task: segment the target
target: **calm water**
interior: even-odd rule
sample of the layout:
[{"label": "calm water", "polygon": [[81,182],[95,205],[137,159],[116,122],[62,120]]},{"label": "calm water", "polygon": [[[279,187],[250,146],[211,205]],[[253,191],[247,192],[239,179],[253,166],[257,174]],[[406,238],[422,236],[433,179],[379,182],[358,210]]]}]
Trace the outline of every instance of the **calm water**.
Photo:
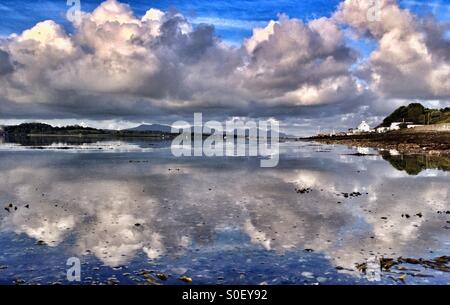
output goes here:
[{"label": "calm water", "polygon": [[[297,142],[281,143],[280,165],[275,168],[259,168],[259,158],[174,158],[167,142],[101,142],[60,144],[49,142],[43,143],[0,143],[0,284],[10,284],[16,281],[27,283],[68,283],[66,279],[66,262],[69,257],[81,258],[82,283],[109,283],[134,284],[141,283],[184,284],[178,277],[185,275],[192,278],[192,284],[358,284],[378,283],[399,284],[427,283],[450,284],[450,274],[444,270],[438,270],[418,264],[401,264],[379,274],[379,258],[400,258],[431,259],[450,254],[450,199],[448,159],[417,157],[406,157],[364,149],[359,151],[346,147]],[[376,274],[364,273],[355,266],[369,262]],[[154,276],[154,272],[161,272],[169,276],[165,282]]]}]

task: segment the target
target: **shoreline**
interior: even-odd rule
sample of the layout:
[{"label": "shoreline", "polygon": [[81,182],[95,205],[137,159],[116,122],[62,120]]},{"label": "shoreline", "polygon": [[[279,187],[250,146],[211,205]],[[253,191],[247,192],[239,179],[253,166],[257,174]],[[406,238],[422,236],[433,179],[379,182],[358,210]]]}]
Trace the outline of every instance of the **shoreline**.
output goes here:
[{"label": "shoreline", "polygon": [[319,136],[307,138],[307,140],[315,141],[320,143],[329,144],[337,144],[358,147],[366,147],[387,150],[396,150],[402,154],[419,154],[442,155],[450,154],[450,131],[429,131],[406,129],[405,130],[393,131],[381,134],[369,134],[325,136]]}]

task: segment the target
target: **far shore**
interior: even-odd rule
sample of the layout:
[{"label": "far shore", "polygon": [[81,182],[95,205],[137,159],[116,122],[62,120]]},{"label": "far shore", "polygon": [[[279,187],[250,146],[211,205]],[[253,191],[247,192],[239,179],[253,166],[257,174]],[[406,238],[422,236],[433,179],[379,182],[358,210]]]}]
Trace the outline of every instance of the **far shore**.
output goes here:
[{"label": "far shore", "polygon": [[[163,139],[177,136],[178,134],[169,135],[169,134],[163,136],[159,134],[146,134],[142,133],[140,134],[28,134],[24,136],[33,137],[55,137],[60,138],[58,137],[65,138],[69,137],[76,138],[142,138]],[[17,135],[12,135],[15,136],[19,136]]]},{"label": "far shore", "polygon": [[383,133],[374,133],[347,135],[321,136],[311,137],[307,139],[327,144],[339,144],[358,147],[367,147],[379,149],[397,150],[401,154],[450,154],[450,130],[435,128],[424,129],[405,129]]}]

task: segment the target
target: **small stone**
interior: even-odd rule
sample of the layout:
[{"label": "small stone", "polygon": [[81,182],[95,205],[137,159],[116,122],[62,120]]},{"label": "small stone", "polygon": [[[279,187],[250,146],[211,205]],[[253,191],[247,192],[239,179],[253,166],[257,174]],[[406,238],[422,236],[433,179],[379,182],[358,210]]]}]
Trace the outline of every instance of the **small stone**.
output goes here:
[{"label": "small stone", "polygon": [[19,285],[27,283],[23,280],[21,279],[15,279],[14,282],[15,285]]},{"label": "small stone", "polygon": [[193,279],[187,276],[183,276],[178,279],[186,283],[192,283],[193,280],[191,280]]},{"label": "small stone", "polygon": [[168,277],[166,274],[162,273],[156,273],[156,278],[157,276],[160,280],[165,281],[169,278]]}]

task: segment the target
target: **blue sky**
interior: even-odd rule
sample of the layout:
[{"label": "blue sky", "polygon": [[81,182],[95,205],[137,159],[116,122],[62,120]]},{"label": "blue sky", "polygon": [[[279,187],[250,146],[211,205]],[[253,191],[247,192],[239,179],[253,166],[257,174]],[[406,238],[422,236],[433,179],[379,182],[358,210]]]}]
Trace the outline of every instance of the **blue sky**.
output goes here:
[{"label": "blue sky", "polygon": [[[129,0],[120,2],[128,3],[133,9],[137,15],[143,15],[150,7],[166,10],[172,8],[179,10],[195,24],[201,22],[214,24],[218,35],[225,41],[238,44],[245,38],[251,36],[251,29],[258,26],[264,26],[269,20],[277,18],[277,14],[284,13],[291,17],[307,20],[323,16],[329,16],[334,12],[340,1],[336,0],[302,0],[298,1],[286,0],[216,0],[212,1],[196,0]],[[65,0],[37,0],[31,1],[9,0],[1,0],[0,5],[0,35],[6,36],[12,33],[19,33],[40,21],[51,19],[63,24],[70,30],[69,25],[65,17],[67,6]],[[434,1],[418,0],[400,0],[401,7],[409,8],[417,14],[433,14],[441,20],[450,20],[450,0],[438,0]],[[91,11],[100,4],[102,0],[81,0],[82,11]]]},{"label": "blue sky", "polygon": [[[208,1],[193,0],[189,1],[175,0],[149,0],[120,1],[129,4],[137,15],[143,15],[150,7],[166,10],[174,8],[180,11],[194,23],[211,23],[215,25],[218,35],[224,40],[236,43],[240,42],[244,37],[250,36],[252,27],[264,26],[268,20],[276,19],[278,13],[284,13],[290,16],[305,19],[310,19],[319,16],[329,16],[335,9],[339,2],[338,0],[308,0],[300,1],[280,0],[276,1],[270,0],[263,0],[255,1],[251,0],[227,1],[222,0]],[[16,32],[20,32],[45,19],[52,19],[69,27],[64,15],[67,9],[66,2],[62,0],[50,1],[46,0],[28,1],[3,0],[0,4],[0,12],[2,16],[0,23],[0,35],[6,35]],[[102,1],[98,0],[81,0],[82,11],[93,11]]]}]

